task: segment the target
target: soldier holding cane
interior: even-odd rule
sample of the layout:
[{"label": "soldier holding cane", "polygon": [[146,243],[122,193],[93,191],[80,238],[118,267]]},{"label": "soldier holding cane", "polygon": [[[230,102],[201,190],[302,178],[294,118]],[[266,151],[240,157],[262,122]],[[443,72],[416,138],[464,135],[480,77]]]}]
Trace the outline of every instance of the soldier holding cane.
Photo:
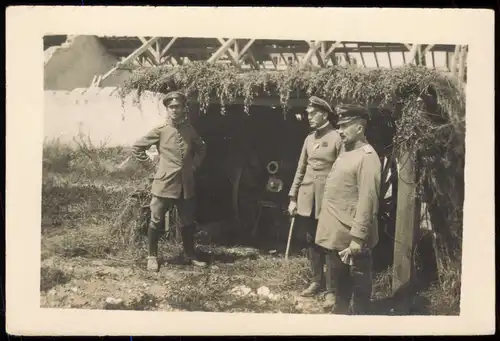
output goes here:
[{"label": "soldier holding cane", "polygon": [[317,225],[317,221],[320,211],[325,182],[328,174],[340,151],[341,145],[341,138],[329,121],[328,116],[333,113],[329,104],[324,100],[313,95],[309,100],[307,110],[310,127],[314,129],[305,139],[298,163],[296,173],[289,194],[290,199],[289,208],[290,215],[294,216],[296,221],[305,227],[312,273],[312,283],[300,294],[307,297],[318,294],[324,284],[324,269],[325,260],[322,248],[314,243]]},{"label": "soldier holding cane", "polygon": [[377,220],[381,174],[381,165],[378,154],[366,140],[365,133],[367,122],[369,118],[367,109],[358,105],[345,105],[337,108],[339,116],[338,124],[343,143],[342,153],[333,166],[326,182],[321,212],[319,219],[315,243],[327,250],[326,255],[326,278],[336,288],[336,292],[328,292],[325,302],[332,307],[334,313],[346,314],[352,297],[354,314],[368,314],[372,290],[371,266],[372,266],[371,250],[379,241]]}]

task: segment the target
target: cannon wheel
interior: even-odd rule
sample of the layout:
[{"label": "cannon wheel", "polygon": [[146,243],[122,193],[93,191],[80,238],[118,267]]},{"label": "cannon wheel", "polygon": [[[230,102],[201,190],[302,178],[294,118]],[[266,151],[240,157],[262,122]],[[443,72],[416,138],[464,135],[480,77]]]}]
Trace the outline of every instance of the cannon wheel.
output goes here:
[{"label": "cannon wheel", "polygon": [[382,158],[381,186],[380,191],[379,214],[379,220],[386,229],[384,232],[391,233],[395,223],[397,195],[397,183],[398,179],[396,159],[390,154]]},{"label": "cannon wheel", "polygon": [[261,189],[259,182],[256,169],[255,171],[248,162],[234,170],[234,177],[232,191],[232,206],[234,218],[237,220],[241,228],[249,232],[257,217],[259,206],[259,201]]},{"label": "cannon wheel", "polygon": [[376,271],[385,270],[388,266],[392,265],[393,259],[395,229],[396,219],[397,191],[398,177],[396,160],[391,154],[381,157],[382,167],[378,218],[379,242],[374,251],[374,255],[377,259],[376,264]]}]

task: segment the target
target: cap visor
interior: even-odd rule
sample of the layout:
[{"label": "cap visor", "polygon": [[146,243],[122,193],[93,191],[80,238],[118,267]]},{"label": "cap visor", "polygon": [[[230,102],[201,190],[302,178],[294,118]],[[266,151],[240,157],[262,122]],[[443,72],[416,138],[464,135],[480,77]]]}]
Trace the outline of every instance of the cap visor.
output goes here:
[{"label": "cap visor", "polygon": [[344,118],[340,118],[337,123],[338,124],[344,124],[352,121],[358,118],[359,117],[348,117]]}]

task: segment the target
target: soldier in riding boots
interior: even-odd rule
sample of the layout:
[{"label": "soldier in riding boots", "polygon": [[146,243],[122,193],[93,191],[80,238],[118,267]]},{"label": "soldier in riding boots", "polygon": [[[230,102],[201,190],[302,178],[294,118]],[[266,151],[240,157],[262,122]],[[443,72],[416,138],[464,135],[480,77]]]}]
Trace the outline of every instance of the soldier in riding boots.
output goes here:
[{"label": "soldier in riding boots", "polygon": [[323,99],[314,96],[309,99],[307,110],[309,123],[313,130],[305,139],[301,152],[295,176],[289,192],[290,201],[289,206],[289,213],[297,217],[296,222],[305,226],[309,257],[312,274],[312,283],[302,292],[302,296],[313,296],[319,293],[324,284],[324,268],[325,260],[323,250],[314,243],[317,225],[317,220],[319,216],[326,178],[339,153],[341,146],[341,138],[327,118],[333,113],[329,104]]},{"label": "soldier in riding boots", "polygon": [[333,166],[326,181],[324,197],[315,241],[320,246],[328,250],[326,255],[327,279],[333,281],[337,292],[329,292],[326,297],[327,305],[333,307],[333,313],[347,314],[352,297],[353,314],[364,314],[368,313],[371,300],[372,286],[372,258],[371,251],[378,241],[378,223],[377,219],[381,176],[381,163],[375,149],[366,141],[365,130],[369,117],[366,108],[356,105],[345,105],[337,108],[339,132],[343,142],[342,152]]},{"label": "soldier in riding boots", "polygon": [[192,264],[198,266],[205,266],[206,264],[196,259],[194,241],[194,235],[196,231],[195,216],[195,184],[194,173],[200,165],[206,154],[206,145],[188,121],[186,111],[186,97],[181,92],[170,92],[165,96],[163,103],[166,108],[167,116],[166,121],[135,142],[133,146],[133,155],[147,167],[153,168],[146,153],[151,146],[156,145],[159,155],[158,167],[154,175],[151,189],[152,199],[150,204],[151,212],[151,218],[148,230],[149,251],[147,269],[154,271],[158,271],[158,244],[159,230],[164,222],[165,214],[175,205],[178,211],[181,225],[181,231],[184,253],[187,260]]}]

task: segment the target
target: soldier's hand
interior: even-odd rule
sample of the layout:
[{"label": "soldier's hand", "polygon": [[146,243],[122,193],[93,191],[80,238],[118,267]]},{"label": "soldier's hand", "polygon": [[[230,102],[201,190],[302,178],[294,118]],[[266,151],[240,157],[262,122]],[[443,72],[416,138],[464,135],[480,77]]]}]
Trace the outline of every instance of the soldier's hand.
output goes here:
[{"label": "soldier's hand", "polygon": [[288,212],[291,216],[295,216],[297,211],[297,205],[296,201],[292,199],[289,204],[288,211]]},{"label": "soldier's hand", "polygon": [[352,265],[353,261],[352,260],[352,252],[350,248],[349,247],[339,252],[339,255],[343,263],[348,265]]},{"label": "soldier's hand", "polygon": [[363,245],[363,241],[357,238],[352,238],[350,243],[349,248],[351,250],[351,254],[355,254],[359,253],[362,249]]}]

